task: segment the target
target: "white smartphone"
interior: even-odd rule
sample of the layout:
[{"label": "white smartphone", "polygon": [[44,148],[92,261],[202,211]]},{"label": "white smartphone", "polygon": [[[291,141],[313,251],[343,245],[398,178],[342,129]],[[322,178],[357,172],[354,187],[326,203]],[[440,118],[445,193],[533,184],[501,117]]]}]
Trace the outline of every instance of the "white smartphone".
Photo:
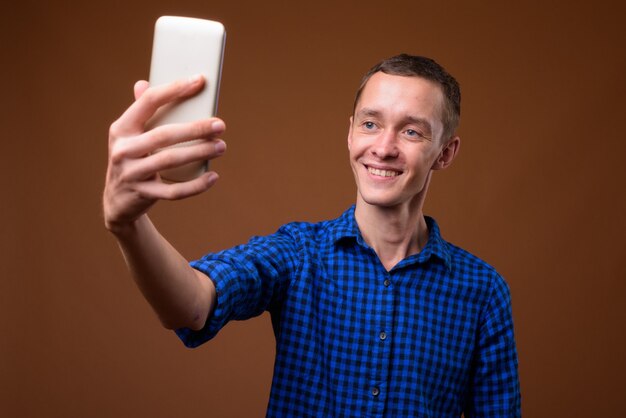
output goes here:
[{"label": "white smartphone", "polygon": [[[151,129],[164,124],[194,121],[216,115],[226,33],[223,25],[215,21],[185,17],[163,16],[156,20],[149,79],[151,87],[200,74],[204,75],[206,82],[204,89],[191,98],[162,107],[147,123],[147,128]],[[190,163],[177,168],[165,170],[159,173],[162,179],[172,182],[181,182],[196,178],[208,169],[208,161]],[[174,147],[188,145],[199,140],[193,140],[174,145]]]}]

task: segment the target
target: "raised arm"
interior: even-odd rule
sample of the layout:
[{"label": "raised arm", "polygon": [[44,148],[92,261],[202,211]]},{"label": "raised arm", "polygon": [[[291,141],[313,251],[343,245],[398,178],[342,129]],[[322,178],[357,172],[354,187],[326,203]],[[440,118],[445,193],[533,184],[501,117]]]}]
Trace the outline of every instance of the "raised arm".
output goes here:
[{"label": "raised arm", "polygon": [[[207,276],[191,268],[186,261],[159,233],[148,217],[147,212],[159,199],[172,200],[182,199],[207,191],[218,179],[217,173],[209,172],[187,182],[169,184],[161,181],[157,172],[183,165],[190,162],[216,158],[225,151],[225,143],[218,138],[225,130],[224,122],[214,117],[190,123],[166,125],[146,131],[144,126],[151,116],[163,105],[192,96],[204,87],[204,78],[198,77],[161,86],[149,87],[147,82],[141,81],[135,84],[135,101],[109,129],[109,159],[103,198],[104,220],[106,228],[116,237],[127,264],[137,284],[165,327],[170,328],[188,327],[194,329],[201,329],[215,304],[215,288]],[[166,146],[195,139],[205,139],[192,145],[153,152]]]}]

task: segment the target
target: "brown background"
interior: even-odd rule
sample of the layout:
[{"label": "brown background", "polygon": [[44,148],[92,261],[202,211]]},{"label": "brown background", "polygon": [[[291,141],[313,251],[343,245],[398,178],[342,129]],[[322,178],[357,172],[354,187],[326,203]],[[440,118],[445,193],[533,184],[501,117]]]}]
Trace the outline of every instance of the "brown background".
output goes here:
[{"label": "brown background", "polygon": [[229,152],[212,166],[223,176],[217,186],[205,195],[183,202],[158,204],[151,215],[165,236],[189,258],[245,241],[250,235],[272,233],[279,225],[292,220],[319,220],[339,215],[354,199],[355,191],[347,161],[346,136],[353,95],[363,72],[379,59],[401,52],[433,56],[455,75],[463,86],[462,150],[453,168],[435,175],[426,211],[439,220],[445,237],[491,262],[507,279],[512,290],[525,417],[621,416],[624,398],[625,284],[624,241],[626,204],[624,195],[625,33],[619,1],[472,1],[337,2],[339,1],[148,1],[14,2],[2,9],[2,108],[0,286],[0,417],[244,417],[264,415],[273,365],[273,338],[268,316],[230,325],[212,342],[196,350],[186,350],[171,333],[162,329],[130,280],[115,243],[102,226],[100,198],[106,164],[107,127],[131,101],[133,80],[147,77],[153,22],[161,14],[180,14],[221,20],[229,30],[219,113],[227,121]]}]

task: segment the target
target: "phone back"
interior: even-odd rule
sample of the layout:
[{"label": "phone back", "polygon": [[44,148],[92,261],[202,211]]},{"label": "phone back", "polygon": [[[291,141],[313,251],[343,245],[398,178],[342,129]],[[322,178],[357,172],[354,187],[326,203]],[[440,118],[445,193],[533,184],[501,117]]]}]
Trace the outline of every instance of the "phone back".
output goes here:
[{"label": "phone back", "polygon": [[[154,86],[168,83],[200,74],[204,75],[206,82],[204,89],[193,97],[161,107],[147,123],[147,130],[165,124],[190,122],[216,115],[224,47],[226,34],[222,23],[201,19],[184,17],[162,16],[156,21],[150,71],[150,84]],[[208,169],[208,161],[202,161],[159,172],[162,179],[176,182],[189,180],[199,176]],[[183,146],[191,144],[195,141],[187,141],[173,146]]]},{"label": "phone back", "polygon": [[156,21],[150,73],[150,85],[157,85],[163,84],[198,74],[203,74],[207,82],[205,89],[197,95],[163,112],[151,121],[153,126],[176,122],[187,122],[216,115],[224,45],[226,36],[224,26],[218,22],[201,19],[183,17],[163,16]]}]

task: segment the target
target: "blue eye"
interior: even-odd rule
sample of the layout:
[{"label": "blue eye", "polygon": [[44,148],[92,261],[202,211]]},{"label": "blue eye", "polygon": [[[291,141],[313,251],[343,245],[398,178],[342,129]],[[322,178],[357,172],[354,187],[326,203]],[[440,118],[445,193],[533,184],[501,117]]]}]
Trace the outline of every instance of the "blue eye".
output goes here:
[{"label": "blue eye", "polygon": [[414,137],[419,137],[424,136],[417,131],[412,129],[408,129],[404,132],[409,136]]},{"label": "blue eye", "polygon": [[374,123],[370,121],[367,121],[363,123],[364,128],[368,130],[374,129],[375,128],[375,124]]}]

